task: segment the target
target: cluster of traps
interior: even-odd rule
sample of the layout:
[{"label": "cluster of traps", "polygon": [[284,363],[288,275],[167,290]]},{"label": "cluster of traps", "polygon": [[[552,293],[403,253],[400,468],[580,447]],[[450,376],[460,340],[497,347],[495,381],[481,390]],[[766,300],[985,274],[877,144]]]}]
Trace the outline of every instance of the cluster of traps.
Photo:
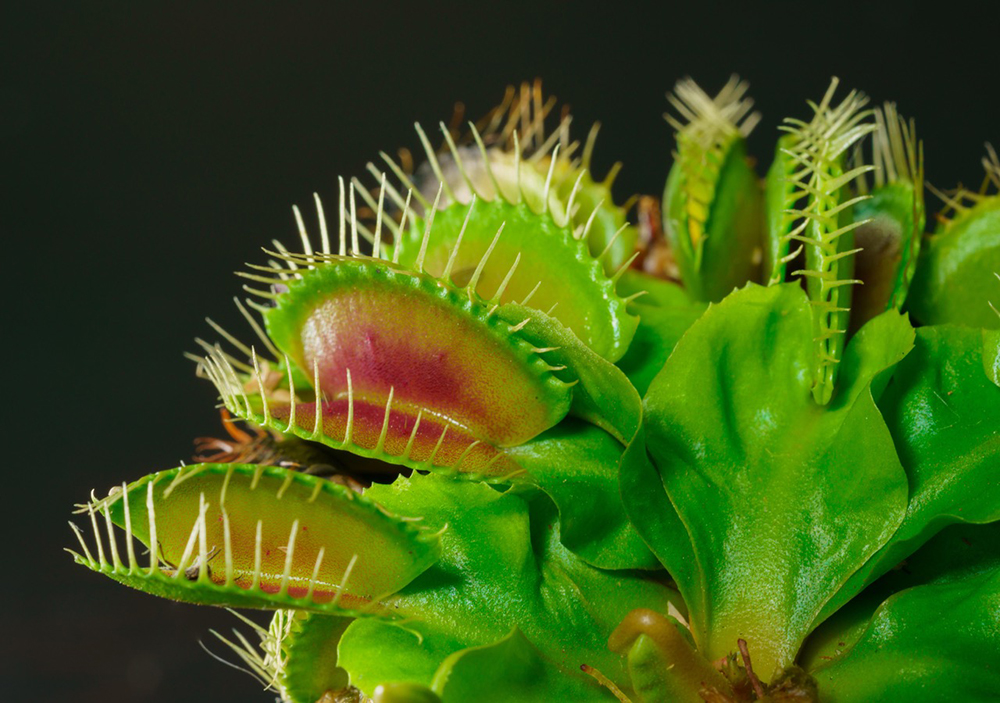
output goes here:
[{"label": "cluster of traps", "polygon": [[[736,77],[713,97],[687,79],[670,95],[677,146],[662,200],[645,196],[617,205],[611,191],[620,163],[599,181],[590,170],[598,126],[577,141],[570,113],[532,83],[508,90],[501,104],[478,122],[439,124],[439,132],[416,125],[419,159],[405,149],[369,164],[362,178],[339,179],[333,209],[316,194],[314,218],[293,208],[298,237],[293,246],[274,240],[263,261],[238,272],[251,298],[236,303],[254,338],[250,343],[209,320],[220,342],[198,340],[197,373],[216,387],[228,439],[200,438],[196,463],[154,473],[79,506],[93,533],[76,528],[79,563],[134,588],[185,602],[275,611],[270,629],[239,615],[261,643],[216,634],[248,671],[290,703],[457,703],[474,700],[673,701],[816,700],[816,670],[800,666],[797,652],[821,613],[764,613],[789,630],[769,641],[743,616],[768,611],[756,600],[713,612],[732,595],[711,589],[740,582],[728,569],[757,554],[753,549],[712,552],[730,536],[729,526],[698,544],[699,523],[781,482],[711,480],[713,461],[739,471],[770,455],[776,467],[794,453],[806,471],[839,459],[823,430],[835,435],[875,374],[900,361],[891,349],[872,361],[847,341],[872,320],[891,345],[913,344],[897,320],[904,305],[925,325],[954,321],[996,328],[996,306],[974,285],[952,294],[957,277],[977,280],[997,263],[998,196],[988,191],[944,193],[948,207],[924,249],[923,153],[914,128],[889,104],[872,110],[857,91],[837,101],[835,79],[807,119],[786,119],[766,178],[756,174],[745,141],[761,118]],[[806,571],[823,583],[844,583],[861,568],[838,553],[813,564],[771,563],[749,569],[794,585]],[[776,339],[789,340],[768,368],[767,386],[796,409],[784,414],[731,404],[769,402],[739,369],[761,360],[740,350],[759,336],[762,356]],[[797,529],[765,495],[762,514],[741,507],[731,522]],[[751,414],[769,433],[787,432],[791,449],[754,446],[761,436],[737,436]],[[671,403],[719,410],[710,430],[699,430]],[[1000,163],[990,149],[987,185],[1000,186]],[[799,491],[822,490],[823,480],[789,481]],[[828,500],[802,492],[793,509]],[[728,442],[739,447],[739,460],[719,458]],[[637,201],[639,227],[629,223],[629,211]],[[751,654],[769,670],[753,673]],[[738,338],[724,336],[761,320]],[[731,376],[745,385],[721,389]]]}]

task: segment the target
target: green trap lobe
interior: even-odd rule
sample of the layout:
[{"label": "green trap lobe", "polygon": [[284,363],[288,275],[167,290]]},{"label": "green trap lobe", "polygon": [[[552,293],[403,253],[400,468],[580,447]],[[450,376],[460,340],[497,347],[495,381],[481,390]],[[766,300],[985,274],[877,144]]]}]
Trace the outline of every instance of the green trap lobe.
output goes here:
[{"label": "green trap lobe", "polygon": [[789,156],[788,151],[794,143],[792,135],[783,135],[778,141],[773,160],[765,179],[765,215],[766,223],[763,252],[762,276],[767,285],[774,285],[785,281],[790,252],[791,241],[788,237],[794,223],[794,218],[786,211],[795,205],[795,183],[792,177],[796,167],[796,161]]},{"label": "green trap lobe", "polygon": [[337,261],[308,272],[304,280],[293,283],[266,317],[274,341],[311,376],[318,375],[320,389],[328,401],[344,401],[352,397],[359,415],[375,413],[370,422],[381,431],[383,410],[392,395],[391,410],[397,422],[391,423],[386,441],[394,445],[408,441],[408,430],[421,412],[429,428],[449,426],[451,431],[501,447],[520,444],[555,424],[568,410],[569,390],[548,371],[548,365],[500,321],[489,317],[485,308],[431,278],[390,270],[385,262]]},{"label": "green trap lobe", "polygon": [[762,214],[762,194],[757,178],[747,159],[744,139],[735,136],[708,152],[678,135],[679,160],[671,171],[664,195],[665,228],[676,255],[682,278],[691,297],[696,300],[718,302],[735,288],[757,278],[758,264],[754,263],[755,251],[761,248],[763,223]]},{"label": "green trap lobe", "polygon": [[[381,511],[374,503],[329,481],[275,467],[234,464],[200,464],[150,475],[128,486],[128,509],[120,491],[108,499],[109,519],[148,546],[155,538],[157,555],[162,563],[146,569],[133,562],[119,568],[127,584],[180,600],[252,607],[299,607],[323,609],[324,603],[348,610],[361,610],[400,589],[437,559],[437,538]],[[150,588],[144,588],[144,578],[150,578]]]},{"label": "green trap lobe", "polygon": [[625,209],[614,204],[611,186],[615,168],[604,181],[595,181],[590,171],[570,170],[562,179],[557,189],[559,195],[567,200],[572,195],[575,206],[570,222],[574,228],[586,228],[589,220],[588,245],[593,256],[600,257],[607,273],[612,276],[629,258],[635,251],[639,236],[638,228],[628,225]]},{"label": "green trap lobe", "polygon": [[315,703],[323,698],[326,692],[342,692],[349,687],[349,673],[339,665],[337,650],[341,635],[355,619],[315,613],[302,612],[290,613],[280,611],[275,614],[275,621],[291,619],[280,645],[286,660],[280,679],[286,696],[293,703]]},{"label": "green trap lobe", "polygon": [[[515,205],[501,201],[477,201],[471,205],[457,204],[435,214],[423,263],[423,269],[435,276],[445,275],[451,262],[450,277],[458,285],[467,285],[492,245],[499,229],[504,227],[481,271],[474,290],[484,299],[504,303],[529,301],[530,308],[550,313],[571,330],[589,347],[605,358],[615,360],[623,355],[634,333],[636,321],[626,310],[626,302],[616,294],[614,282],[605,272],[599,260],[591,255],[586,241],[576,239],[569,227],[560,227],[549,214],[537,214],[527,204]],[[416,265],[422,245],[425,224],[421,222],[407,233],[399,244],[400,261],[407,265]],[[502,292],[500,287],[516,261],[517,265]]]},{"label": "green trap lobe", "polygon": [[915,270],[924,222],[923,200],[913,184],[906,180],[888,184],[874,191],[871,198],[856,204],[854,211],[855,222],[865,222],[855,231],[855,244],[861,251],[856,255],[854,276],[864,283],[854,291],[850,324],[852,329],[859,329],[864,323],[891,307],[902,308]]},{"label": "green trap lobe", "polygon": [[959,216],[941,231],[930,238],[922,250],[913,283],[908,305],[915,318],[925,325],[953,323],[990,329],[1000,329],[1000,318],[989,304],[997,305],[996,276],[1000,269],[1000,195],[986,198]]}]

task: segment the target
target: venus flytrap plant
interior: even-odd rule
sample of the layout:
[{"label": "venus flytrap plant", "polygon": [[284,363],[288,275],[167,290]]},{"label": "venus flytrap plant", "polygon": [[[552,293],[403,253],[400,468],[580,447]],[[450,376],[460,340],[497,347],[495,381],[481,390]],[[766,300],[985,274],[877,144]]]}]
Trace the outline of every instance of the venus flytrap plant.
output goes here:
[{"label": "venus flytrap plant", "polygon": [[[676,87],[677,154],[664,196],[664,224],[683,278],[682,287],[631,268],[638,239],[609,190],[588,173],[595,129],[583,146],[571,139],[569,112],[547,133],[556,104],[535,85],[509,91],[503,104],[465,134],[443,125],[440,149],[418,125],[426,164],[383,156],[387,173],[369,164],[376,186],[341,179],[334,228],[316,197],[318,239],[295,209],[301,248],[274,243],[266,262],[241,273],[256,300],[238,304],[258,339],[251,346],[212,323],[227,345],[199,341],[198,373],[215,384],[224,409],[254,431],[229,429],[233,442],[201,440],[206,461],[149,475],[81,506],[93,536],[79,531],[77,562],[140,590],[187,602],[276,611],[269,629],[246,620],[259,646],[239,632],[217,636],[262,683],[290,702],[460,703],[466,701],[754,701],[985,700],[1000,691],[1000,587],[996,528],[1000,521],[1000,315],[994,194],[960,192],[950,198],[941,231],[924,244],[923,160],[914,125],[899,118],[892,105],[870,112],[857,92],[837,103],[835,80],[808,120],[786,120],[773,165],[762,183],[747,160],[745,138],[756,122],[745,84],[734,78],[714,99],[689,80]],[[987,173],[1000,173],[991,150]]]}]

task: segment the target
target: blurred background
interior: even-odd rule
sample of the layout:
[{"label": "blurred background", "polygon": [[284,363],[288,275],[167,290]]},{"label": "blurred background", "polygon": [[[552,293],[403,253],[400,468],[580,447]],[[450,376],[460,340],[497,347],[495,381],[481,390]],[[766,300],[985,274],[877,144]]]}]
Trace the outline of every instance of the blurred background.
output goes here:
[{"label": "blurred background", "polygon": [[6,3],[0,15],[0,235],[4,244],[3,389],[8,409],[0,655],[0,699],[7,701],[137,702],[274,700],[253,679],[211,660],[198,641],[224,655],[207,630],[227,631],[238,622],[224,611],[171,603],[131,591],[74,565],[62,548],[76,545],[66,521],[89,493],[191,459],[193,437],[220,435],[213,391],[182,356],[197,336],[215,336],[202,319],[208,314],[228,328],[244,329],[230,298],[242,291],[232,271],[261,258],[259,247],[295,236],[292,203],[310,211],[314,190],[331,203],[337,175],[355,175],[382,150],[418,146],[411,123],[447,120],[459,99],[476,118],[501,99],[506,84],[542,77],[546,91],[574,107],[574,135],[582,137],[593,120],[603,121],[594,164],[599,177],[618,159],[625,162],[615,190],[620,202],[635,192],[660,194],[670,162],[672,133],[662,118],[666,91],[688,74],[714,93],[733,71],[748,79],[764,120],[750,140],[764,174],[783,116],[808,117],[807,99],[820,99],[832,75],[915,118],[925,144],[928,181],[939,187],[979,186],[984,141],[1000,144],[996,10],[985,4],[940,5],[932,14],[912,3],[702,2],[649,5],[538,0],[526,3],[65,2]]}]

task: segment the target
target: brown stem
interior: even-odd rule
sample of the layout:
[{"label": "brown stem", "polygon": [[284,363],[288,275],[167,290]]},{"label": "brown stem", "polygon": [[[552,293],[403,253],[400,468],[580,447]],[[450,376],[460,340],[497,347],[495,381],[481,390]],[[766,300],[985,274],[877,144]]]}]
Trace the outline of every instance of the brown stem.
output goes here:
[{"label": "brown stem", "polygon": [[765,691],[760,681],[753,670],[746,640],[742,639],[738,639],[738,645],[748,677],[752,685],[758,700],[762,700],[765,696]]},{"label": "brown stem", "polygon": [[632,703],[630,699],[609,679],[597,669],[586,664],[580,666],[581,671],[595,679],[601,685],[606,688],[618,699],[620,703]]}]

